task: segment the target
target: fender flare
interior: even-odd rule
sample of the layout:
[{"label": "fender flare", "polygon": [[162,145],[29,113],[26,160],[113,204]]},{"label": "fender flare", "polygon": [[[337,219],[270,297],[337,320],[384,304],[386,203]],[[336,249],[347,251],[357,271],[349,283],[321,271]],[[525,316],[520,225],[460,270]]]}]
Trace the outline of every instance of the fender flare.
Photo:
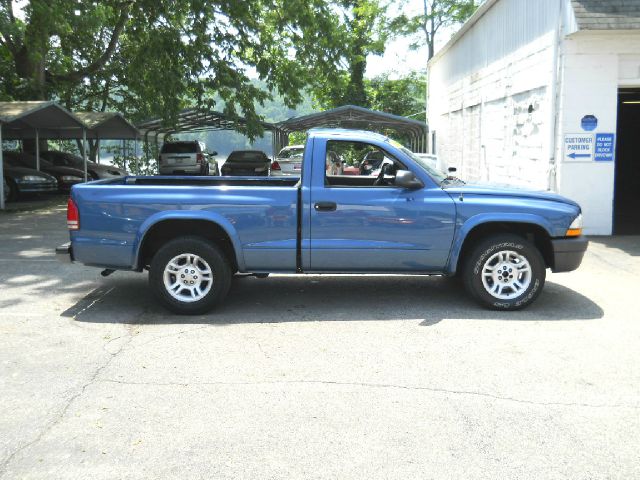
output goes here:
[{"label": "fender flare", "polygon": [[488,213],[486,214],[478,214],[467,219],[462,225],[458,225],[454,238],[449,259],[447,263],[446,272],[451,275],[456,273],[458,261],[465,241],[470,232],[475,228],[481,225],[489,223],[517,223],[534,225],[541,228],[551,237],[552,227],[548,220],[539,215],[533,214],[514,213],[512,214],[508,213],[498,214]]},{"label": "fender flare", "polygon": [[145,220],[140,226],[135,239],[132,265],[137,268],[140,257],[140,249],[143,244],[145,236],[152,227],[164,221],[175,220],[194,220],[207,221],[217,225],[225,231],[231,241],[235,254],[239,270],[243,271],[245,267],[243,252],[238,234],[235,228],[228,219],[217,213],[209,211],[202,211],[170,210],[156,213]]}]

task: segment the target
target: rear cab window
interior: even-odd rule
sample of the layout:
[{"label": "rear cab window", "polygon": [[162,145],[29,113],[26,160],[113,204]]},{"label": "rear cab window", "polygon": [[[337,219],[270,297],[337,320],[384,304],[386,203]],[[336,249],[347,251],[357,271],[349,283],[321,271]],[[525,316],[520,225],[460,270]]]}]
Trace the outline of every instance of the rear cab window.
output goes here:
[{"label": "rear cab window", "polygon": [[171,143],[166,143],[162,146],[161,153],[179,154],[182,153],[201,153],[200,147],[197,142],[169,142]]},{"label": "rear cab window", "polygon": [[259,163],[268,161],[268,159],[263,152],[234,152],[228,157],[227,162],[255,162]]}]

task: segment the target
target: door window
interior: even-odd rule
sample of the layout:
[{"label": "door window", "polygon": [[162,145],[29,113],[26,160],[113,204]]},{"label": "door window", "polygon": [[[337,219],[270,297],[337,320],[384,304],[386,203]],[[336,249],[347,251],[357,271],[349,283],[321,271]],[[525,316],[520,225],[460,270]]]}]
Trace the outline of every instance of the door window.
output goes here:
[{"label": "door window", "polygon": [[325,164],[325,185],[329,187],[386,187],[393,186],[396,171],[407,168],[400,162],[380,147],[368,143],[344,141],[327,141]]}]

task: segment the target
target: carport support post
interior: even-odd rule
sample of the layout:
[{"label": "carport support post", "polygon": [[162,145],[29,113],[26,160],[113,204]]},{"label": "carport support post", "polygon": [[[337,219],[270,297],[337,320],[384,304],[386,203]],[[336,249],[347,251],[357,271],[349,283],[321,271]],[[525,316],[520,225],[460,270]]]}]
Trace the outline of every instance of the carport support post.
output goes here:
[{"label": "carport support post", "polygon": [[4,184],[3,161],[2,138],[2,123],[0,123],[0,181],[0,209],[3,210],[5,209],[4,194]]},{"label": "carport support post", "polygon": [[39,132],[37,128],[35,130],[35,140],[36,166],[36,170],[40,172],[40,157],[39,136]]},{"label": "carport support post", "polygon": [[86,182],[88,181],[87,162],[86,141],[86,129],[83,128],[82,149],[83,158],[84,170],[84,181]]},{"label": "carport support post", "polygon": [[138,142],[139,140],[137,136],[135,138],[135,169],[136,175],[139,175],[139,164],[138,166],[139,158],[139,147]]},{"label": "carport support post", "polygon": [[124,138],[121,142],[121,153],[123,160],[123,167],[126,172],[127,168],[126,170],[127,163],[125,147],[125,142]]}]

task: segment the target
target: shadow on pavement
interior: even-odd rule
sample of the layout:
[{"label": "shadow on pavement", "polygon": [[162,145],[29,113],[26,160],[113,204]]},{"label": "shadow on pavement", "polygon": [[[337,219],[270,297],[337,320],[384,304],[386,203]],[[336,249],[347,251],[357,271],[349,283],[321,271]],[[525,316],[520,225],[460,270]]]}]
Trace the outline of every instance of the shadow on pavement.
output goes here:
[{"label": "shadow on pavement", "polygon": [[598,236],[590,237],[589,239],[592,243],[604,245],[605,247],[620,250],[632,256],[640,256],[640,235],[617,235],[615,236],[604,236],[600,237]]},{"label": "shadow on pavement", "polygon": [[518,312],[499,312],[483,309],[468,298],[461,285],[454,280],[436,277],[326,276],[271,277],[267,279],[236,278],[227,298],[221,306],[208,314],[199,316],[180,316],[169,313],[156,302],[144,277],[136,278],[132,276],[119,278],[115,276],[105,280],[104,285],[96,289],[62,314],[80,322],[138,324],[164,324],[179,323],[223,325],[249,323],[391,320],[418,322],[424,326],[434,325],[444,319],[465,319],[519,321],[589,320],[601,318],[605,312],[598,305],[588,298],[564,286],[549,281],[536,303],[526,310]]}]

